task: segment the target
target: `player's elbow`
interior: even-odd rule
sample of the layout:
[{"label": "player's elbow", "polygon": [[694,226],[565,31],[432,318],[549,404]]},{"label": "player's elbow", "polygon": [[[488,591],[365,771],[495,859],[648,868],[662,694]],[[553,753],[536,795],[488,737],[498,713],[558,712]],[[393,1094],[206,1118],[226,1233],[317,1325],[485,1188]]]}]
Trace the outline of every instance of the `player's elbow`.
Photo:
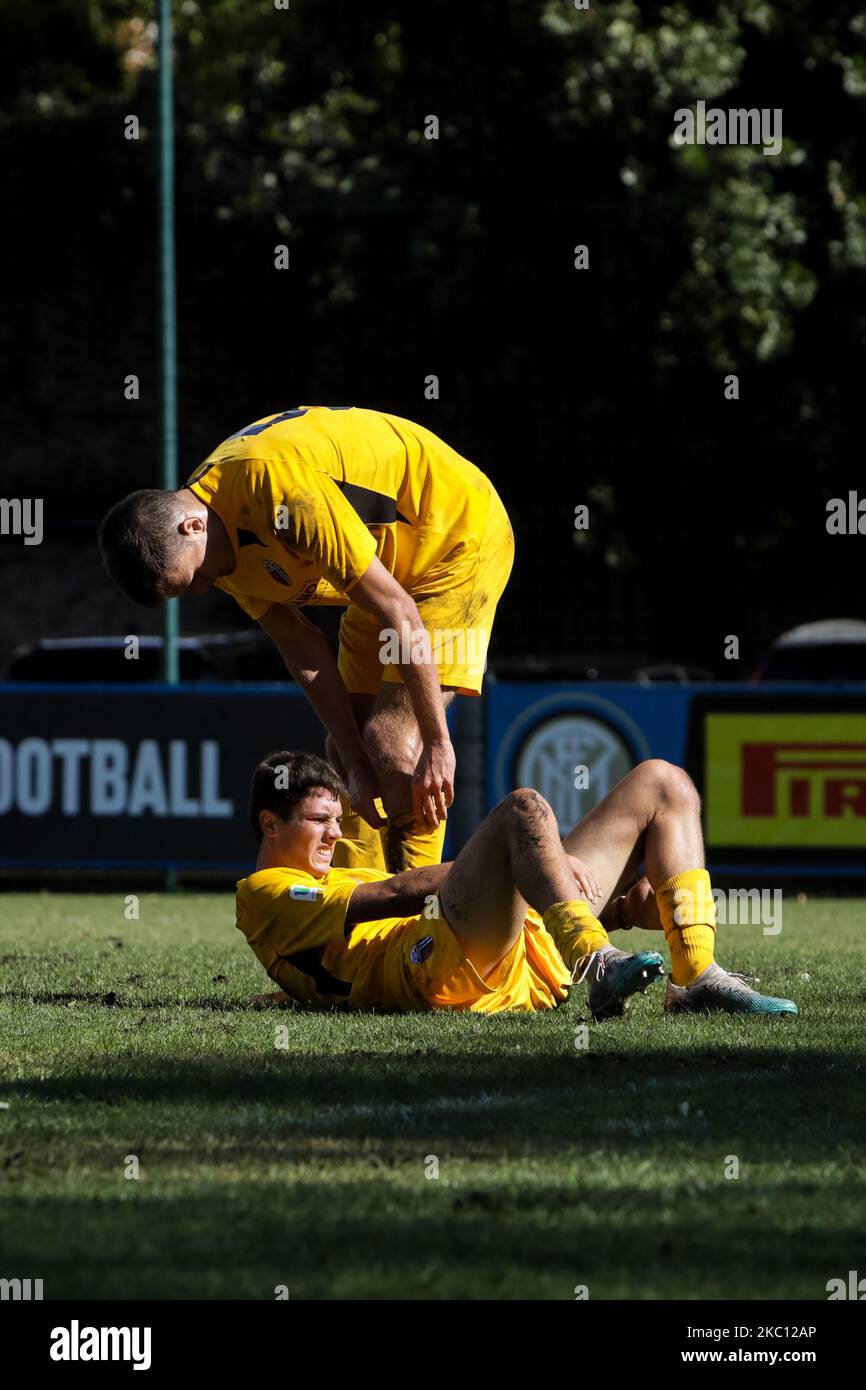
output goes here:
[{"label": "player's elbow", "polygon": [[416,603],[409,594],[401,589],[390,594],[382,600],[379,616],[385,627],[392,628],[399,633],[407,629],[411,633],[423,627]]}]

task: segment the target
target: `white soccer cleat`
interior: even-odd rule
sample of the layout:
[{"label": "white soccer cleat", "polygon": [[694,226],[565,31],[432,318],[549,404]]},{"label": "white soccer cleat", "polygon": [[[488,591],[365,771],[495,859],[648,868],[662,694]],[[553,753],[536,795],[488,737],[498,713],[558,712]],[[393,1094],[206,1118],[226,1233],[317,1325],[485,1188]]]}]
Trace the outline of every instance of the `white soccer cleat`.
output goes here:
[{"label": "white soccer cleat", "polygon": [[760,994],[747,983],[747,977],[735,972],[729,972],[714,962],[691,984],[684,987],[678,986],[668,977],[664,1006],[667,1013],[689,1013],[712,1012],[789,1015],[796,1015],[799,1009],[793,1001]]}]

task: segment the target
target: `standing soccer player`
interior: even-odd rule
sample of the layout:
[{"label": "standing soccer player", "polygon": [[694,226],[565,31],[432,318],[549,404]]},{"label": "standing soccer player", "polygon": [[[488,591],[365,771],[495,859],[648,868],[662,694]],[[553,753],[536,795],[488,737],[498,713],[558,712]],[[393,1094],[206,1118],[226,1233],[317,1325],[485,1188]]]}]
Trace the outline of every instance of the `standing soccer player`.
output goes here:
[{"label": "standing soccer player", "polygon": [[[352,814],[343,819],[342,863],[399,871],[441,861],[447,807],[452,803],[455,761],[444,712],[456,693],[480,695],[493,616],[513,564],[514,537],[504,507],[485,475],[424,427],[392,415],[367,409],[311,406],[267,416],[224,440],[179,491],[143,490],[132,493],[108,511],[99,531],[104,564],[131,601],[151,607],[188,592],[202,595],[210,584],[228,593],[268,632],[327,729],[327,754],[348,786]],[[308,605],[344,605],[337,661],[322,633],[299,610]]]}]

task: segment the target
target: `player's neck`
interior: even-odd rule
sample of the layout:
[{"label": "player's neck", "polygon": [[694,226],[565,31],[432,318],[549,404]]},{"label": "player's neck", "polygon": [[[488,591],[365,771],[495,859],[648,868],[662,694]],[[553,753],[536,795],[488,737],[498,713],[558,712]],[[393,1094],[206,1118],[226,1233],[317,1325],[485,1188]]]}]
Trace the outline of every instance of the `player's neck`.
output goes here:
[{"label": "player's neck", "polygon": [[201,570],[203,577],[212,580],[232,573],[236,564],[235,553],[224,524],[216,513],[209,507],[206,551]]}]

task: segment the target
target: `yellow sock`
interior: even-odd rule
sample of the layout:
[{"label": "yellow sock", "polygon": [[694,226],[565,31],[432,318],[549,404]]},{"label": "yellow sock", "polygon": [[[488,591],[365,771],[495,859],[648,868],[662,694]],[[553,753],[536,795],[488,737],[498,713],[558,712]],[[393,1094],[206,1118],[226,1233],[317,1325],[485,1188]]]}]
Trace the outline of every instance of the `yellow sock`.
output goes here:
[{"label": "yellow sock", "polygon": [[413,813],[389,820],[388,825],[380,832],[385,864],[389,872],[396,874],[412,868],[441,863],[446,827],[445,821],[441,821],[435,829],[431,829],[426,823],[418,824]]},{"label": "yellow sock", "polygon": [[714,960],[715,908],[709,875],[704,869],[687,871],[672,876],[655,891],[665,936],[672,958],[671,976],[674,984],[680,986],[691,984]]},{"label": "yellow sock", "polygon": [[[349,868],[358,867],[373,868],[385,871],[386,867],[382,847],[380,831],[372,827],[344,801],[343,806],[342,832],[344,836],[336,843],[332,860],[334,867]],[[383,809],[380,802],[377,807],[382,813]]]},{"label": "yellow sock", "polygon": [[610,942],[607,933],[584,900],[572,900],[554,903],[544,912],[542,919],[544,926],[553,938],[566,966],[573,974],[580,960]]}]

